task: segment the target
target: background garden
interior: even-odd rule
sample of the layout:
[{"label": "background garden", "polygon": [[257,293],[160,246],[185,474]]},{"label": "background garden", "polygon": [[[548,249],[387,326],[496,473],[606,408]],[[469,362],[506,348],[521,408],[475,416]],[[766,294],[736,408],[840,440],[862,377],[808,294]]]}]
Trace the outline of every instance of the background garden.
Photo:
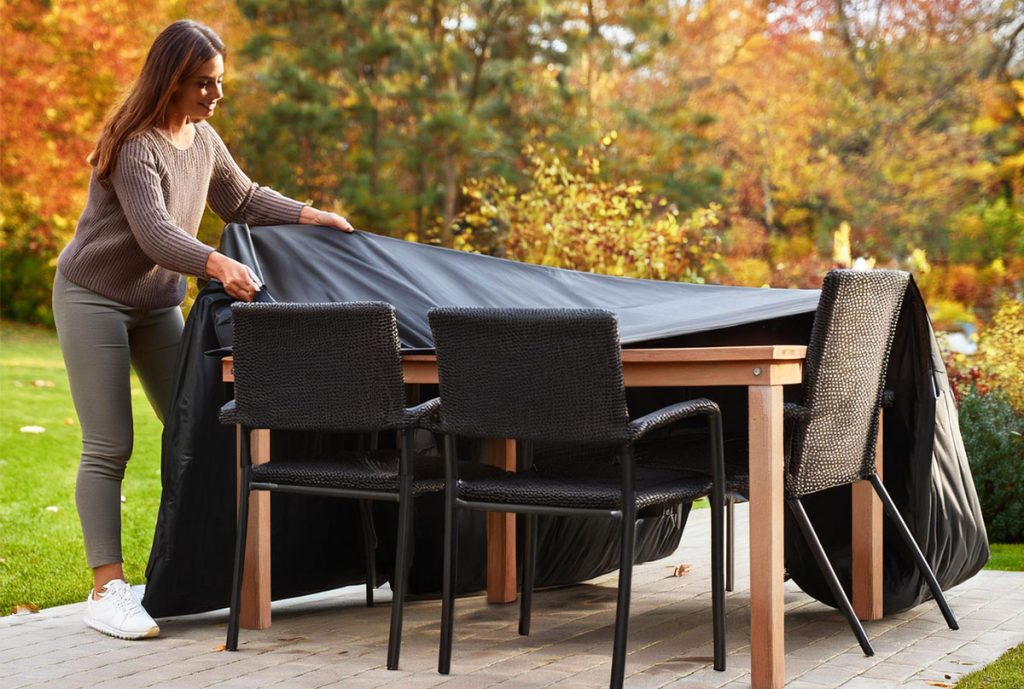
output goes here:
[{"label": "background garden", "polygon": [[[635,277],[779,287],[816,287],[832,265],[897,267],[913,271],[948,350],[950,372],[960,401],[961,425],[993,542],[1024,542],[1024,2],[1007,0],[576,1],[540,0],[185,0],[124,3],[118,0],[0,2],[3,13],[0,309],[3,315],[0,440],[0,609],[77,601],[89,587],[72,494],[80,442],[48,305],[56,257],[71,235],[86,198],[90,167],[85,163],[104,117],[138,69],[155,34],[174,18],[190,17],[213,26],[228,43],[226,98],[213,121],[250,177],[287,194],[345,214],[359,229],[537,263]],[[124,497],[127,573],[140,582],[151,539],[159,491],[159,426],[137,387],[136,444]],[[994,566],[1024,569],[1024,546],[997,546]],[[200,237],[215,245],[222,223],[208,213]]]}]

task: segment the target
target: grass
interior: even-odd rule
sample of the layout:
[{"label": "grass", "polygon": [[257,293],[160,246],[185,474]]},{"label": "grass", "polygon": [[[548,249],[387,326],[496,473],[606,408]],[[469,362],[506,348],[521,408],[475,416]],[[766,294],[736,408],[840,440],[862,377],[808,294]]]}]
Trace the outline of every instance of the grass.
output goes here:
[{"label": "grass", "polygon": [[[1024,571],[1024,543],[1002,544],[990,544],[991,557],[984,569],[989,569],[1007,571]],[[1022,687],[1024,687],[1024,682],[1022,682]]]},{"label": "grass", "polygon": [[[80,433],[59,348],[53,331],[4,322],[0,326],[0,396],[3,411],[0,415],[0,616],[17,604],[29,604],[42,608],[83,600],[91,582],[74,501],[74,486],[81,446]],[[160,424],[153,413],[137,380],[133,376],[132,389],[135,441],[122,492],[126,499],[122,504],[122,537],[127,579],[141,584],[152,540],[160,494]],[[1024,571],[1024,544],[993,544],[988,569]],[[42,433],[21,432],[25,426],[39,426],[45,429]],[[706,507],[706,500],[695,503],[694,508]]]},{"label": "grass", "polygon": [[955,689],[1021,689],[1024,685],[1024,643],[1009,650],[994,662],[981,669],[964,676],[956,683]]},{"label": "grass", "polygon": [[[91,583],[73,495],[81,445],[81,437],[60,350],[53,331],[3,322],[0,326],[0,397],[3,411],[0,415],[0,616],[9,612],[14,605],[27,604],[41,608],[84,600]],[[133,377],[132,392],[135,438],[134,450],[122,489],[122,535],[126,574],[130,582],[141,583],[152,540],[160,494],[160,439],[162,428],[149,405],[138,381]],[[21,432],[28,425],[46,429],[38,433]]]}]

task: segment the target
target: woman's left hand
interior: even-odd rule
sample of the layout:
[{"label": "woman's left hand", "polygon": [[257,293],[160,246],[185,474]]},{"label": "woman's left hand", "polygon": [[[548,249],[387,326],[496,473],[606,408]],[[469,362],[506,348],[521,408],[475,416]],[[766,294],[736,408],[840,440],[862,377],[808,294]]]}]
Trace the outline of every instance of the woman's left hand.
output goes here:
[{"label": "woman's left hand", "polygon": [[300,222],[303,224],[312,224],[335,228],[347,232],[352,232],[355,228],[342,216],[332,212],[318,210],[310,206],[305,206],[300,213]]}]

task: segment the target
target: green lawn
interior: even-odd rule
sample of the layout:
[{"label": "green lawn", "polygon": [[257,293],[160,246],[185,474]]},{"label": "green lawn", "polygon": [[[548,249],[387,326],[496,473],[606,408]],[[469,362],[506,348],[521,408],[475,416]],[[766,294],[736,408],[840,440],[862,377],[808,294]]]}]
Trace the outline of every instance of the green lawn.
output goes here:
[{"label": "green lawn", "polygon": [[991,544],[990,548],[991,552],[991,557],[985,568],[990,569],[1006,571],[1024,571],[1024,544],[1018,543],[1014,544]]},{"label": "green lawn", "polygon": [[[0,616],[16,605],[26,603],[43,608],[84,599],[90,583],[74,501],[74,486],[80,449],[80,435],[59,348],[52,331],[3,322],[0,326],[0,387],[3,412],[0,416]],[[137,380],[132,379],[135,434],[134,453],[123,485],[122,528],[126,574],[130,581],[141,584],[152,539],[160,493],[160,426]],[[1024,571],[1024,544],[993,544],[989,569]],[[30,425],[46,429],[38,434],[20,431]],[[694,507],[706,507],[705,500]]]},{"label": "green lawn", "polygon": [[[0,326],[0,485],[0,616],[19,604],[31,604],[41,608],[84,600],[91,584],[74,499],[74,485],[81,448],[80,433],[59,348],[53,332],[4,322]],[[135,433],[134,453],[122,488],[123,551],[128,581],[141,583],[152,540],[160,492],[160,426],[137,380],[133,380],[133,402]],[[23,427],[38,426],[46,430],[38,433],[22,432]]]},{"label": "green lawn", "polygon": [[1004,653],[998,660],[983,668],[962,677],[955,685],[955,689],[1021,689],[1024,685],[1024,643]]}]

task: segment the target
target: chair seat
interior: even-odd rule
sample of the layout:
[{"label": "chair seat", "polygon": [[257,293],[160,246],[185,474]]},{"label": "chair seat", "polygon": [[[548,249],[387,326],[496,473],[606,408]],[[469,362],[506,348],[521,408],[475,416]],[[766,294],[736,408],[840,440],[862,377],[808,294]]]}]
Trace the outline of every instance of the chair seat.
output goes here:
[{"label": "chair seat", "polygon": [[[375,450],[339,454],[336,459],[322,460],[294,460],[283,458],[252,466],[252,481],[285,485],[398,493],[399,488],[398,471],[399,465],[398,450]],[[443,491],[445,484],[445,467],[442,459],[430,456],[415,455],[414,462],[413,495],[418,495],[426,493]],[[505,473],[502,469],[487,464],[459,461],[459,474],[477,479],[496,478]]]},{"label": "chair seat", "polygon": [[[496,478],[475,479],[461,474],[458,484],[458,497],[466,501],[586,509],[618,509],[622,508],[621,466],[594,464],[584,472],[563,475],[533,471],[506,474]],[[713,483],[709,477],[687,471],[637,466],[634,471],[635,498],[638,509],[662,504],[693,501],[709,494]]]}]

